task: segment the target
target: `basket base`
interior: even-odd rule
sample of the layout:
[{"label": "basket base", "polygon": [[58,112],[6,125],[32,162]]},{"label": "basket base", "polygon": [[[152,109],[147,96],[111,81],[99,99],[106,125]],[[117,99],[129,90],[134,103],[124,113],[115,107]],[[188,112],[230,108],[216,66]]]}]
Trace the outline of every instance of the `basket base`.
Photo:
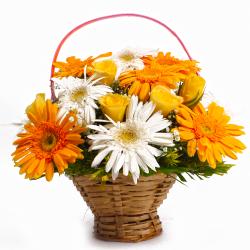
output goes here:
[{"label": "basket base", "polygon": [[161,222],[158,215],[156,211],[146,214],[134,215],[130,215],[108,216],[95,216],[94,230],[96,238],[107,241],[130,242],[138,242],[150,239],[160,235],[162,231]]}]

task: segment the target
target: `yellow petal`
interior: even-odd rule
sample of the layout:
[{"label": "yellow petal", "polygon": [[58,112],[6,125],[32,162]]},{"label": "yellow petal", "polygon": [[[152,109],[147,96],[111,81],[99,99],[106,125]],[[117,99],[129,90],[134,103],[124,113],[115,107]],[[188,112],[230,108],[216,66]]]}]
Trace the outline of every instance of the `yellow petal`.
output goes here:
[{"label": "yellow petal", "polygon": [[26,108],[26,112],[27,114],[29,113],[36,117],[36,116],[39,117],[39,120],[46,120],[47,113],[46,110],[45,94],[41,93],[36,95],[36,98],[34,102]]},{"label": "yellow petal", "polygon": [[152,90],[150,95],[150,99],[156,106],[156,110],[158,110],[162,112],[163,116],[165,116],[166,117],[169,113],[175,109],[181,104],[183,100],[182,97],[177,96],[171,92],[171,90],[167,87],[160,85],[156,85]]},{"label": "yellow petal", "polygon": [[108,94],[106,95],[101,97],[99,100],[100,105],[102,110],[104,114],[108,115],[110,118],[116,122],[121,121],[123,121],[126,109],[128,105],[130,100],[127,96],[118,94]]},{"label": "yellow petal", "polygon": [[114,61],[112,60],[104,60],[102,61],[94,62],[93,65],[95,73],[96,73],[99,75],[104,77],[105,78],[101,80],[101,82],[109,85],[113,83],[116,75],[117,69],[117,67]]},{"label": "yellow petal", "polygon": [[197,75],[198,74],[191,74],[190,76],[185,79],[180,89],[179,94],[181,96],[184,98],[184,103],[189,106],[190,103],[190,107],[191,106],[196,104],[202,96],[204,91],[205,85],[205,81],[202,77]]}]

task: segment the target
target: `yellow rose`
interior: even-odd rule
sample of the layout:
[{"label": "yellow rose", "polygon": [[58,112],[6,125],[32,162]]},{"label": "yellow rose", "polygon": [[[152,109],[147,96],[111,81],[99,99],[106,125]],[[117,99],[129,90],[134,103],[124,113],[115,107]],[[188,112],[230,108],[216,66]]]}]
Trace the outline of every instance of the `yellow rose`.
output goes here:
[{"label": "yellow rose", "polygon": [[205,86],[205,80],[201,77],[195,74],[192,74],[191,76],[184,80],[184,81],[180,88],[179,95],[183,97],[185,105],[191,107],[195,106],[199,101],[203,95]]},{"label": "yellow rose", "polygon": [[94,72],[98,74],[99,75],[104,77],[101,81],[102,83],[110,85],[111,84],[114,82],[117,70],[117,67],[114,61],[112,60],[104,60],[102,61],[94,62],[93,65],[94,68]]},{"label": "yellow rose", "polygon": [[99,102],[101,106],[101,110],[112,119],[116,122],[120,121],[124,121],[123,120],[125,114],[126,108],[129,103],[129,101],[130,99],[126,96],[118,94],[108,94],[104,96],[103,95],[100,99],[99,97]]},{"label": "yellow rose", "polygon": [[182,97],[177,96],[173,93],[171,91],[168,87],[162,85],[158,85],[154,87],[151,92],[150,99],[156,106],[156,111],[161,111],[162,114],[166,117],[169,113],[175,109],[182,103],[183,99]]}]

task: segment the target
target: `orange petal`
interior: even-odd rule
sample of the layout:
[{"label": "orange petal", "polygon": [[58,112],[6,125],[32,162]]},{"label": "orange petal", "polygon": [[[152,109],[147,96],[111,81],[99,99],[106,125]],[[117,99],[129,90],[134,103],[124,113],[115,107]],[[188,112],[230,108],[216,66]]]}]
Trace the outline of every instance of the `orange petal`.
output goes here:
[{"label": "orange petal", "polygon": [[222,156],[220,150],[220,149],[217,143],[212,143],[212,146],[213,154],[215,158],[218,162],[222,162]]},{"label": "orange petal", "polygon": [[148,100],[149,99],[150,87],[149,83],[144,83],[141,87],[139,94],[139,99],[144,102]]},{"label": "orange petal", "polygon": [[15,162],[15,164],[20,166],[24,164],[28,161],[33,158],[35,159],[34,156],[36,156],[32,153],[30,154],[29,154],[24,157],[20,160]]},{"label": "orange petal", "polygon": [[73,151],[77,154],[80,154],[83,150],[73,144],[67,144],[66,147],[67,148]]},{"label": "orange petal", "polygon": [[39,164],[36,170],[37,174],[37,178],[41,176],[44,172],[46,168],[45,161],[45,159],[42,159]]},{"label": "orange petal", "polygon": [[199,159],[201,162],[205,162],[206,160],[206,155],[204,151],[199,151],[198,149],[198,155]]},{"label": "orange petal", "polygon": [[211,168],[215,169],[216,167],[216,162],[214,158],[213,153],[211,150],[207,150],[206,152],[207,160]]},{"label": "orange petal", "polygon": [[179,133],[182,140],[188,141],[194,139],[195,137],[194,133],[191,131],[181,131],[180,129]]},{"label": "orange petal", "polygon": [[54,173],[54,164],[51,162],[47,164],[46,169],[46,179],[47,181],[51,181],[53,177]]},{"label": "orange petal", "polygon": [[55,154],[53,157],[54,162],[58,170],[59,174],[62,174],[63,173],[65,168],[66,168],[67,164],[62,158],[59,154]]},{"label": "orange petal", "polygon": [[178,115],[183,117],[184,119],[192,122],[193,119],[192,118],[190,114],[187,110],[183,108],[179,108],[178,111]]},{"label": "orange petal", "polygon": [[58,152],[58,153],[64,157],[66,157],[68,159],[74,157],[72,158],[76,158],[78,154],[71,150],[67,148],[63,148],[63,149]]},{"label": "orange petal", "polygon": [[193,110],[195,113],[202,114],[206,114],[206,110],[205,109],[201,103],[200,103],[198,104],[197,104]]},{"label": "orange petal", "polygon": [[221,139],[221,142],[230,148],[233,149],[237,148],[241,150],[245,149],[246,147],[242,142],[235,138],[231,136],[226,136],[228,137],[223,137],[225,138]]},{"label": "orange petal", "polygon": [[194,128],[193,123],[194,122],[189,121],[184,119],[178,115],[176,117],[177,122],[181,125],[185,127],[192,128]]},{"label": "orange petal", "polygon": [[31,136],[26,136],[28,137],[23,137],[18,139],[13,142],[13,145],[24,144],[28,142],[29,142],[29,141],[31,138]]},{"label": "orange petal", "polygon": [[142,84],[138,81],[134,81],[128,92],[128,95],[138,95],[140,91]]},{"label": "orange petal", "polygon": [[235,160],[237,159],[237,156],[233,153],[231,149],[225,146],[226,147],[223,147],[225,154],[229,157]]},{"label": "orange petal", "polygon": [[22,174],[26,172],[28,168],[32,163],[33,161],[34,163],[34,159],[31,159],[25,163],[24,164],[20,166],[19,174]]},{"label": "orange petal", "polygon": [[29,174],[31,174],[33,172],[40,162],[40,160],[36,159],[29,165],[29,167],[27,169],[26,173]]},{"label": "orange petal", "polygon": [[201,144],[202,145],[205,147],[210,147],[211,145],[211,144],[208,138],[206,137],[202,137],[199,141]]},{"label": "orange petal", "polygon": [[192,157],[194,156],[196,152],[197,142],[195,139],[191,139],[193,140],[188,141],[187,148],[188,156]]},{"label": "orange petal", "polygon": [[[81,140],[81,136],[78,134],[67,134],[66,137],[67,140],[72,141],[77,141]],[[83,143],[83,140],[82,141]]]}]

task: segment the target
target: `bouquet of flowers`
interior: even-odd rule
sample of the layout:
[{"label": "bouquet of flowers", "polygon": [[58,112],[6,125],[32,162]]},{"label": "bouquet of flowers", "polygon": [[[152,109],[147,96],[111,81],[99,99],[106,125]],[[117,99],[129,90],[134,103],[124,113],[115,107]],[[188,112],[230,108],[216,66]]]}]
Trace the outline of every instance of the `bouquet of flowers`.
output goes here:
[{"label": "bouquet of flowers", "polygon": [[115,180],[119,174],[129,175],[136,184],[141,175],[151,175],[160,172],[166,174],[175,173],[181,181],[185,181],[184,172],[191,176],[206,177],[216,174],[225,174],[232,165],[224,162],[223,157],[227,156],[233,159],[237,159],[236,153],[240,153],[246,146],[235,137],[244,134],[241,126],[230,124],[230,117],[225,113],[224,109],[213,102],[204,108],[201,102],[205,87],[205,81],[199,74],[200,69],[195,60],[181,60],[174,57],[169,53],[150,51],[144,53],[128,49],[114,55],[107,53],[95,57],[91,56],[84,60],[73,57],[67,58],[66,62],[55,62],[53,66],[58,69],[54,74],[55,87],[57,92],[58,98],[54,100],[45,100],[45,94],[38,94],[35,100],[26,110],[28,121],[14,143],[18,147],[12,155],[16,166],[20,167],[20,173],[32,180],[45,176],[48,181],[52,180],[54,172],[63,173],[72,176],[91,174],[105,182],[111,178]]},{"label": "bouquet of flowers", "polygon": [[[54,61],[52,70],[51,99],[46,99],[44,94],[38,94],[33,103],[26,108],[27,120],[14,143],[16,149],[13,155],[15,166],[19,167],[20,174],[25,174],[25,178],[34,180],[45,177],[47,181],[52,181],[54,173],[65,174],[71,178],[95,215],[95,232],[100,238],[124,241],[138,241],[150,238],[162,232],[156,210],[175,181],[185,182],[187,175],[192,178],[197,177],[201,179],[212,176],[225,174],[233,166],[224,161],[225,156],[237,160],[236,154],[244,151],[245,145],[235,137],[244,134],[242,126],[231,124],[229,116],[221,106],[214,102],[204,106],[203,98],[205,87],[205,81],[200,74],[200,69],[197,61],[179,59],[166,52],[155,50],[145,51],[126,49],[118,53],[107,53],[82,59],[72,56],[67,58],[65,62]],[[131,14],[133,16],[143,16]]]}]

